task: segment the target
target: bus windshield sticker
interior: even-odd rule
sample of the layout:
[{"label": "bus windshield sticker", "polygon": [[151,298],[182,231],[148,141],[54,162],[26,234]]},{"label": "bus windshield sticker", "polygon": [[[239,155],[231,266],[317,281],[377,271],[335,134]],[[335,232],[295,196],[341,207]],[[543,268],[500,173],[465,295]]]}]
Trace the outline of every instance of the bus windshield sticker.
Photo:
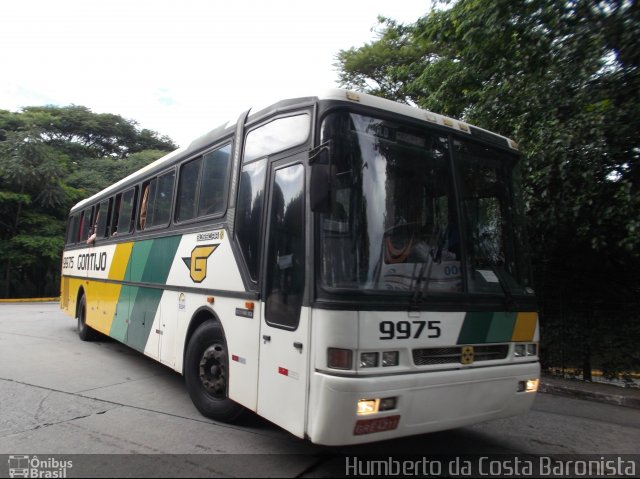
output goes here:
[{"label": "bus windshield sticker", "polygon": [[499,280],[497,276],[493,271],[489,270],[477,270],[477,272],[481,274],[485,281],[489,283],[499,283]]}]

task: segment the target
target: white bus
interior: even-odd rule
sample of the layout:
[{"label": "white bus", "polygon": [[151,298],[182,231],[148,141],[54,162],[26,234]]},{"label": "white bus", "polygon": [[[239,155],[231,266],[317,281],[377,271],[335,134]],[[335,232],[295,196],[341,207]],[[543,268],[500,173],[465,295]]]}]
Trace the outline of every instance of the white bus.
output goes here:
[{"label": "white bus", "polygon": [[232,421],[249,409],[295,435],[319,444],[338,445],[362,443],[458,427],[527,412],[533,402],[539,376],[539,325],[526,255],[518,181],[519,155],[511,140],[450,118],[368,95],[333,89],[322,95],[281,101],[261,111],[243,113],[236,123],[220,127],[71,208],[63,262],[61,307],[77,320],[80,339],[91,340],[100,332],[124,343],[184,375],[187,388],[198,411],[213,420]]}]

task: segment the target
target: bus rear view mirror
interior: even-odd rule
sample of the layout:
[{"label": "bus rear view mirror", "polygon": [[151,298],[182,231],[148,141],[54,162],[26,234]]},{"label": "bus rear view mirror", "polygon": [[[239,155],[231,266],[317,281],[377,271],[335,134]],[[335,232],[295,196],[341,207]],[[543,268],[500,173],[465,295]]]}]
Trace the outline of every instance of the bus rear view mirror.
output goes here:
[{"label": "bus rear view mirror", "polygon": [[310,202],[312,211],[318,213],[329,213],[331,209],[331,179],[330,175],[331,169],[331,141],[327,141],[310,151],[309,156],[309,163],[311,166]]},{"label": "bus rear view mirror", "polygon": [[315,164],[311,167],[310,190],[310,206],[312,211],[318,213],[329,213],[331,209],[330,198],[331,200],[330,175],[330,164]]}]

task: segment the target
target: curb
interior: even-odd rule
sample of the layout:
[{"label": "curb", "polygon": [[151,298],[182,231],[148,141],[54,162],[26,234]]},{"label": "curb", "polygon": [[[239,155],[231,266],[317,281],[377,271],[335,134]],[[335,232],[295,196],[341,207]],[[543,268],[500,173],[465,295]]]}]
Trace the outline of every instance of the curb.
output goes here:
[{"label": "curb", "polygon": [[59,302],[60,298],[58,297],[54,297],[50,298],[29,298],[7,299],[0,299],[0,303],[17,303],[40,302]]},{"label": "curb", "polygon": [[640,397],[632,397],[628,395],[621,394],[607,393],[586,390],[582,388],[573,387],[569,385],[565,385],[559,386],[541,381],[538,392],[543,393],[552,394],[586,400],[594,401],[632,408],[640,409]]}]

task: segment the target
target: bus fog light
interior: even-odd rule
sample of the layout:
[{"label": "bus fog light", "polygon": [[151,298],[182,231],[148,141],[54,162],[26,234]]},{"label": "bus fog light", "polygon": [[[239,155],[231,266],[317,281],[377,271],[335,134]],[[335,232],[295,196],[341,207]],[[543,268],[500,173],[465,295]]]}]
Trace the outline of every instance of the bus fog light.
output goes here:
[{"label": "bus fog light", "polygon": [[526,345],[524,344],[516,344],[515,347],[515,357],[525,357],[526,353]]},{"label": "bus fog light", "polygon": [[341,369],[346,370],[352,368],[352,352],[351,350],[335,348],[328,348],[328,354],[327,363],[329,368],[336,369]]},{"label": "bus fog light", "polygon": [[357,415],[365,415],[377,413],[379,408],[379,399],[363,399],[358,401],[357,406]]},{"label": "bus fog light", "polygon": [[386,411],[391,410],[396,408],[397,397],[390,397],[388,398],[384,398],[380,400],[379,406],[379,410],[382,411]]},{"label": "bus fog light", "polygon": [[517,391],[520,392],[536,392],[538,389],[539,383],[539,379],[532,379],[524,381],[519,381],[518,384]]},{"label": "bus fog light", "polygon": [[382,353],[382,367],[397,366],[399,363],[399,352],[397,351],[388,351]]},{"label": "bus fog light", "polygon": [[530,343],[532,344],[527,344],[526,349],[526,355],[529,356],[536,356],[537,354],[537,344],[535,343]]},{"label": "bus fog light", "polygon": [[526,391],[529,392],[536,392],[538,389],[539,383],[539,379],[531,379],[526,381]]},{"label": "bus fog light", "polygon": [[360,358],[360,367],[365,368],[378,367],[378,358],[379,354],[376,352],[369,352],[367,353],[361,353]]}]

